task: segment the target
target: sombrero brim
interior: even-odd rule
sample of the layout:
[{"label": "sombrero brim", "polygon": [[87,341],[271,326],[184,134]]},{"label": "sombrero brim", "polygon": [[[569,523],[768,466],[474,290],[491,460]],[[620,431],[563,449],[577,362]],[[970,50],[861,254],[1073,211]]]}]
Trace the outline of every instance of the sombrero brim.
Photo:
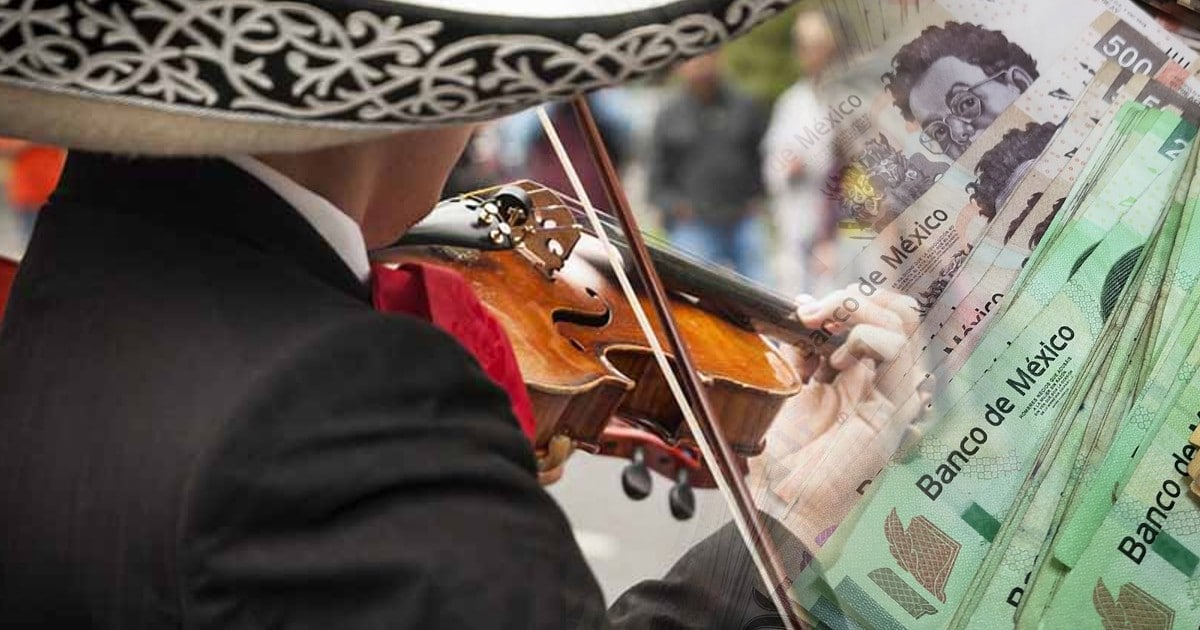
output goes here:
[{"label": "sombrero brim", "polygon": [[779,12],[794,0],[492,0],[34,0],[27,11],[0,11],[0,133],[72,147],[140,154],[219,154],[301,150],[415,128],[487,120],[523,108],[634,79],[709,50]]}]

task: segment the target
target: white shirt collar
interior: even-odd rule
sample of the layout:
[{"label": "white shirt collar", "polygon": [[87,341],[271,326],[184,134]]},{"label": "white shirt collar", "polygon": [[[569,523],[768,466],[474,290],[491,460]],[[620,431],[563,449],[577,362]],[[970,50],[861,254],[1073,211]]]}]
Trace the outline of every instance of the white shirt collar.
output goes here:
[{"label": "white shirt collar", "polygon": [[283,174],[251,156],[227,156],[228,160],[253,176],[277,194],[296,210],[323,238],[345,263],[350,270],[365,284],[369,283],[371,272],[365,241],[359,225],[327,199],[305,188]]}]

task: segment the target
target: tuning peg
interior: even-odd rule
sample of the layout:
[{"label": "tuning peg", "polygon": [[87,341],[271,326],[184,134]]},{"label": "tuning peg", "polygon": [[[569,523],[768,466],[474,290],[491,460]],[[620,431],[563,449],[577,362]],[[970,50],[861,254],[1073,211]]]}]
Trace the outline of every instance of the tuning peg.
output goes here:
[{"label": "tuning peg", "polygon": [[625,467],[621,477],[623,490],[630,499],[641,500],[649,496],[652,490],[652,479],[645,461],[644,447],[638,446],[634,448],[630,464]]},{"label": "tuning peg", "polygon": [[514,184],[501,186],[491,198],[504,206],[518,206],[527,209],[532,208],[533,203],[529,193],[519,186]]},{"label": "tuning peg", "polygon": [[678,520],[688,520],[694,515],[696,508],[695,496],[689,481],[689,473],[687,468],[681,465],[679,466],[676,478],[676,484],[669,493],[669,504],[672,515]]},{"label": "tuning peg", "polygon": [[522,187],[515,185],[506,185],[498,190],[491,198],[504,212],[505,218],[514,225],[519,225],[525,222],[533,205],[530,195]]},{"label": "tuning peg", "polygon": [[500,223],[489,232],[489,237],[496,245],[505,245],[512,237],[512,228],[506,223]]}]

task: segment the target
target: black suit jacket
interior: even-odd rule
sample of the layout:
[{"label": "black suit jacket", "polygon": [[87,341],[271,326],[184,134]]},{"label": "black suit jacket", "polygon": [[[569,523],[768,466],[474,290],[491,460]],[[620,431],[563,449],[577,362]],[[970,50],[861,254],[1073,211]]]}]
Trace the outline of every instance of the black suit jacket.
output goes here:
[{"label": "black suit jacket", "polygon": [[[0,624],[61,628],[588,628],[608,625],[600,593],[558,507],[537,484],[533,455],[501,392],[454,340],[423,321],[372,311],[368,292],[308,224],[268,188],[220,159],[133,160],[72,154],[58,192],[43,211],[0,332]],[[728,531],[688,557],[671,579],[640,585],[616,606],[613,620],[627,627],[731,627],[761,614],[749,594],[753,577],[739,541]],[[734,613],[713,602],[730,595]],[[717,559],[715,567],[695,560],[696,554]]]}]

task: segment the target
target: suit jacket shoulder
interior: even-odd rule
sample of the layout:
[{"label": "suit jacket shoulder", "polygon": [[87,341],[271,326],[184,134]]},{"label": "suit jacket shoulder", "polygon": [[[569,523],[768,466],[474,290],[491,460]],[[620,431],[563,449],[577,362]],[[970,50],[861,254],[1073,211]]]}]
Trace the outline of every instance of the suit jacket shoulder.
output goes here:
[{"label": "suit jacket shoulder", "polygon": [[[189,489],[181,536],[181,570],[188,588],[183,596],[189,619],[201,627],[491,627],[497,618],[522,627],[596,627],[602,614],[598,590],[556,505],[537,485],[529,445],[504,410],[504,395],[475,369],[463,370],[467,358],[428,331],[365,317],[330,329],[304,345],[291,359],[257,385],[197,469]],[[396,361],[398,356],[421,357],[421,361]]]}]

